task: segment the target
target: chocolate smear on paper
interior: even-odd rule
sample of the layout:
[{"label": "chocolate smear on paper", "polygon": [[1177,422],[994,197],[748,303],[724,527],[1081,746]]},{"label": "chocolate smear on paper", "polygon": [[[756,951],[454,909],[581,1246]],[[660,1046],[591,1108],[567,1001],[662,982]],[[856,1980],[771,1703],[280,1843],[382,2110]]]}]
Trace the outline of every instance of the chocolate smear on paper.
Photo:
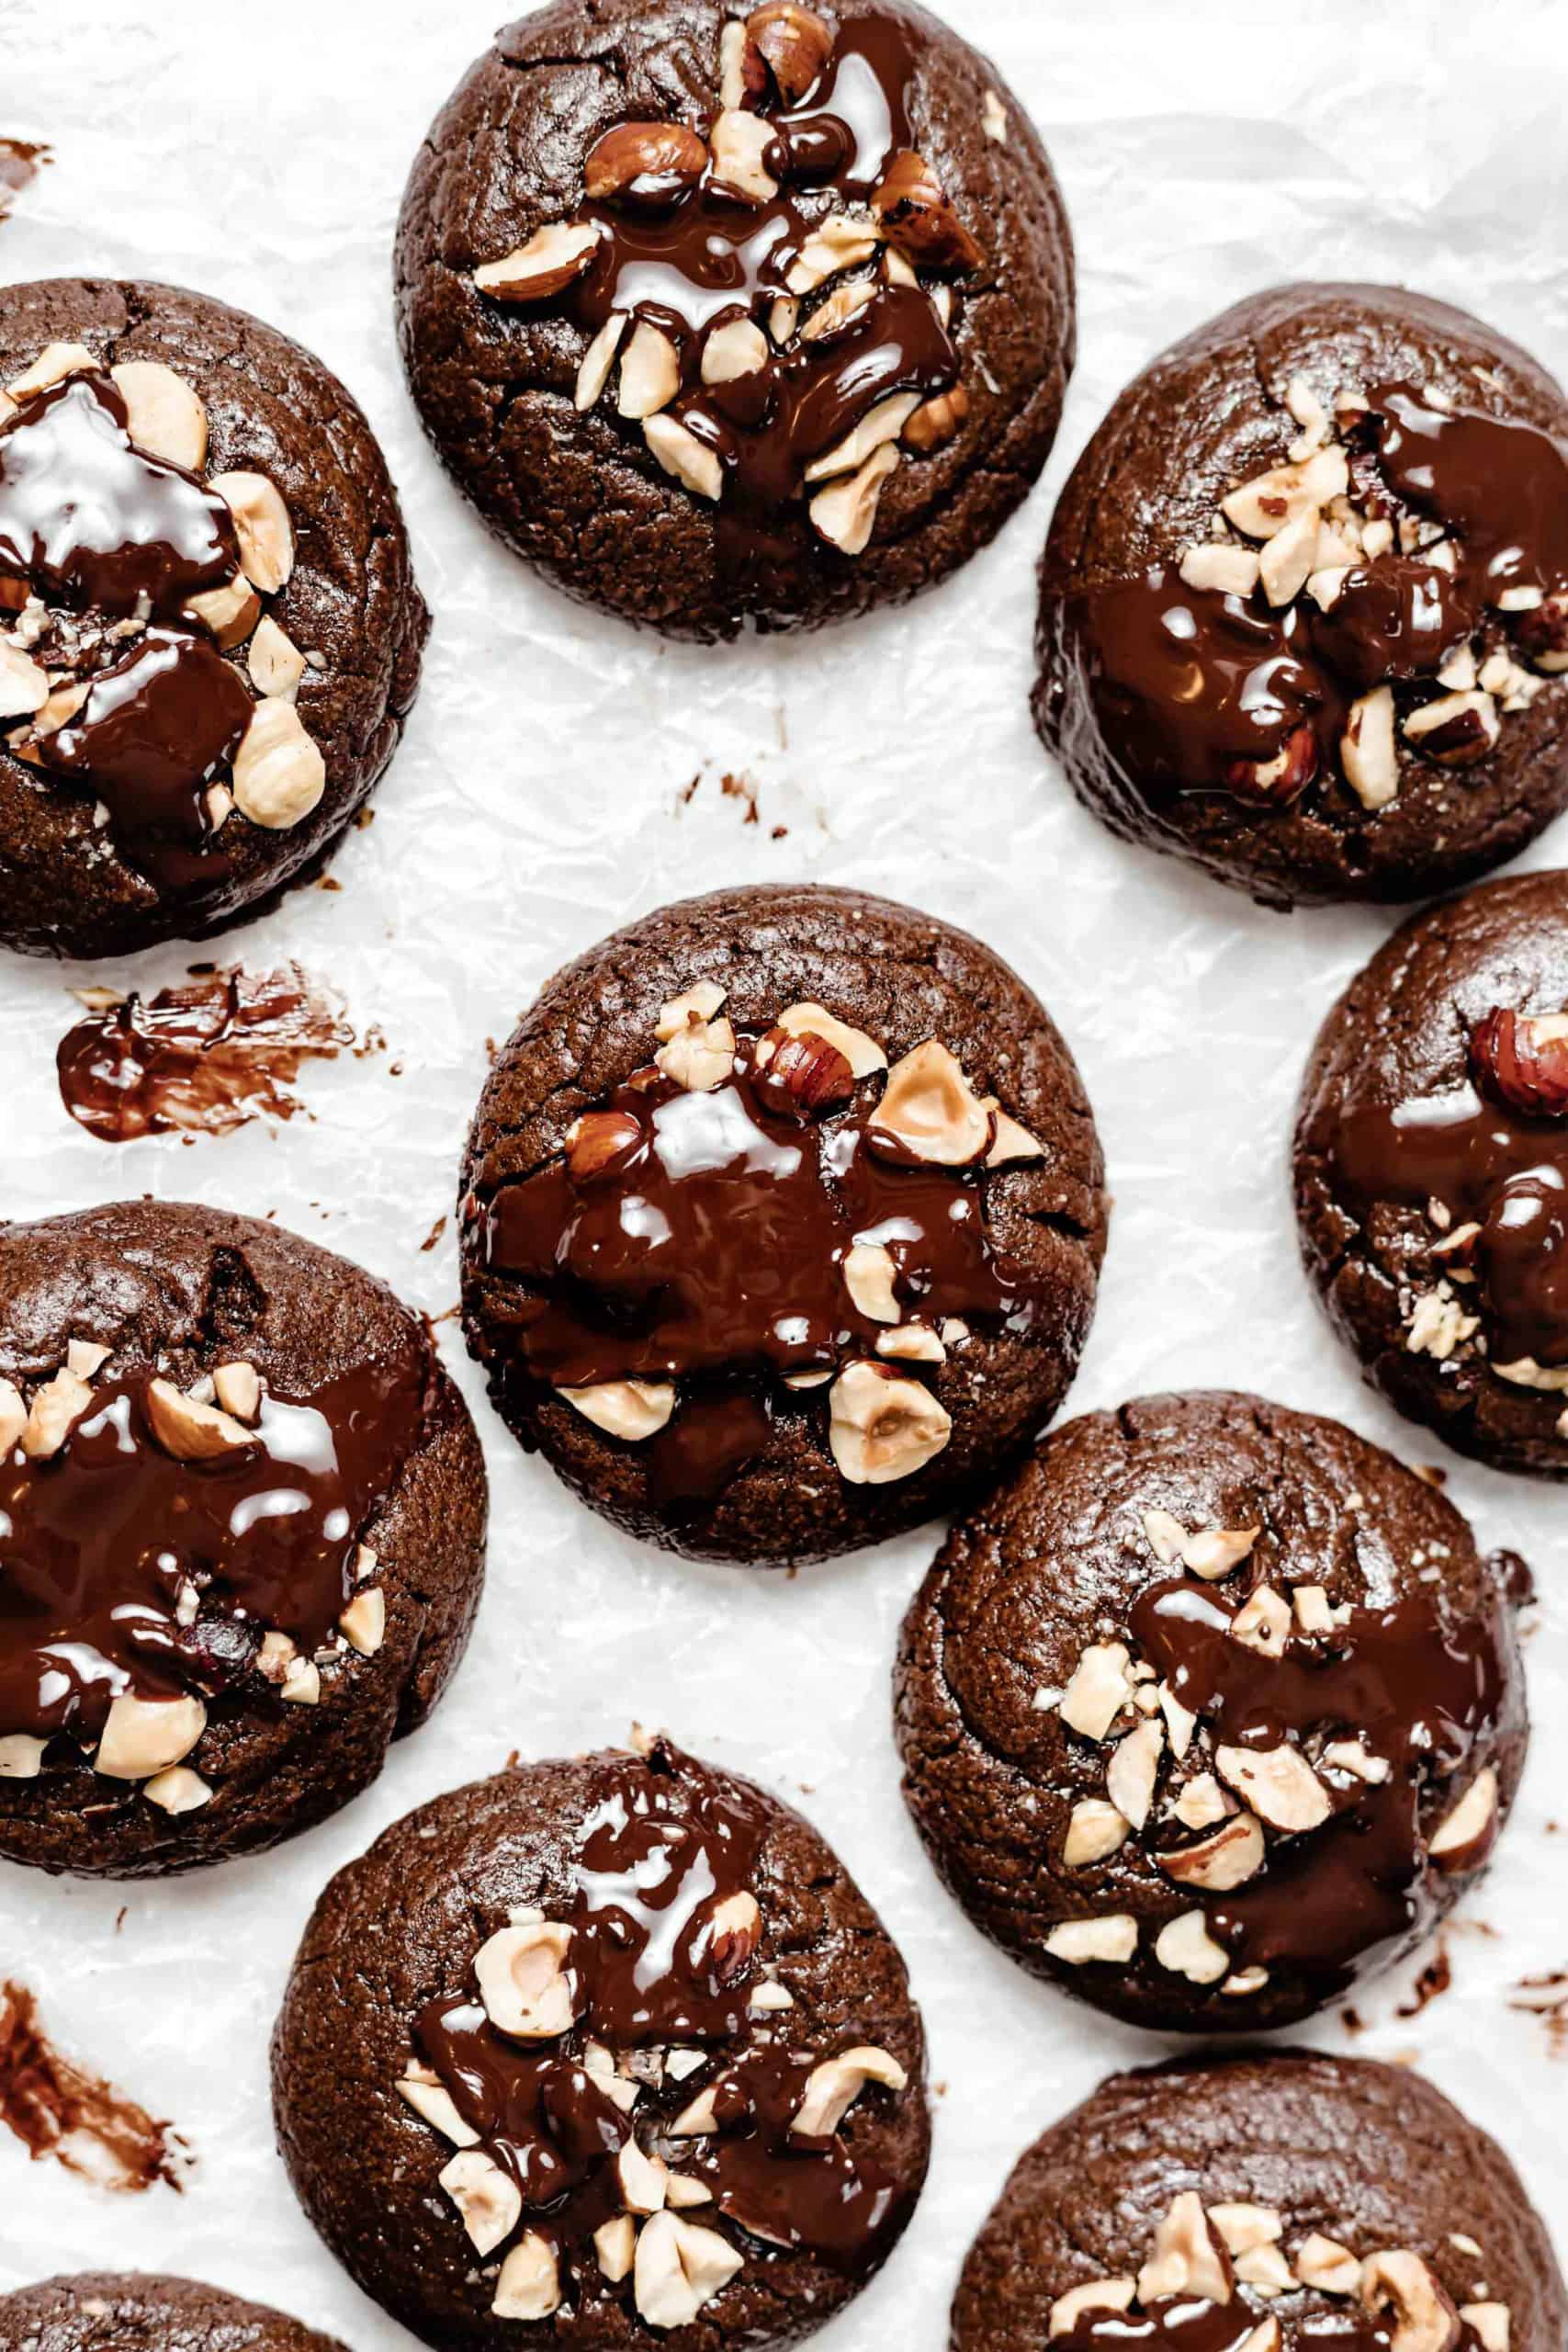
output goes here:
[{"label": "chocolate smear on paper", "polygon": [[161,2184],[181,2192],[180,2167],[189,2162],[188,2152],[171,2127],[51,2045],[39,2022],[36,1996],[20,1984],[0,1984],[0,2122],[22,2143],[34,2161],[52,2158],[73,2173],[121,2193],[140,2193]]}]

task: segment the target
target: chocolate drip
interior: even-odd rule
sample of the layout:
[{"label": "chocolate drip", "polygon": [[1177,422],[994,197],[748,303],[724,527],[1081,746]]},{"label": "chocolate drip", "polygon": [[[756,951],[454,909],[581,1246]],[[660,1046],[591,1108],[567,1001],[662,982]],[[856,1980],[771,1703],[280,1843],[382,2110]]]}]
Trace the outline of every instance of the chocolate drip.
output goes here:
[{"label": "chocolate drip", "polygon": [[[573,1931],[566,1964],[578,1988],[578,2023],[549,2045],[515,2045],[492,2026],[473,1990],[429,2002],[414,2021],[415,2044],[490,2156],[518,2183],[527,2226],[546,2235],[585,2284],[602,2285],[592,2245],[593,2232],[624,2209],[613,2160],[644,2122],[643,2143],[660,2142],[671,2166],[706,2180],[715,2201],[694,2217],[710,2227],[714,2207],[766,2244],[803,2247],[840,2268],[869,2269],[904,2208],[900,2192],[873,2162],[835,2139],[793,2139],[789,2129],[817,2057],[787,2047],[781,2026],[750,2019],[751,1960],[716,1945],[710,1924],[716,1907],[750,1888],[769,1826],[763,1811],[743,1789],[718,1781],[699,1764],[661,1741],[646,1764],[626,1757],[580,1833],[570,1901],[552,1916]],[[702,2052],[704,2064],[678,2081],[654,2065],[631,2073],[645,2085],[633,2115],[626,2114],[583,2062],[589,2042],[621,2055],[675,2045]],[[712,2088],[719,2131],[703,2141],[663,2137],[684,2107]]]},{"label": "chocolate drip", "polygon": [[[423,1402],[423,1383],[409,1363],[369,1363],[297,1400],[264,1392],[253,1442],[201,1462],[179,1462],[156,1442],[147,1408],[148,1373],[101,1378],[60,1453],[37,1462],[16,1451],[0,1464],[0,1733],[95,1740],[116,1695],[158,1698],[219,1690],[246,1669],[265,1630],[287,1632],[306,1654],[330,1639],[353,1588],[349,1570],[361,1528],[386,1499],[415,1440]],[[185,1580],[198,1588],[200,1612],[194,1625],[180,1623],[176,1604]]]},{"label": "chocolate drip", "polygon": [[810,1125],[771,1108],[750,1063],[755,1038],[741,1038],[733,1080],[708,1093],[687,1093],[657,1072],[616,1089],[607,1104],[636,1134],[607,1169],[574,1176],[569,1158],[502,1189],[484,1213],[488,1263],[530,1285],[515,1314],[518,1363],[531,1379],[558,1390],[629,1379],[696,1381],[702,1394],[653,1442],[650,1476],[671,1503],[715,1493],[765,1441],[770,1413],[795,1401],[772,1385],[790,1375],[836,1373],[848,1359],[871,1357],[886,1327],[858,1309],[844,1282],[844,1261],[856,1241],[884,1245],[894,1261],[897,1299],[926,1321],[950,1315],[1026,1334],[1043,1308],[1040,1292],[1025,1268],[995,1249],[987,1231],[983,1171],[897,1164],[892,1137],[875,1138],[874,1108],[863,1102]]},{"label": "chocolate drip", "polygon": [[1452,537],[1453,571],[1419,556],[1393,555],[1352,567],[1326,612],[1307,595],[1276,611],[1259,585],[1247,597],[1186,586],[1174,567],[1155,566],[1140,578],[1106,582],[1071,599],[1066,617],[1067,648],[1084,672],[1110,753],[1154,805],[1180,794],[1224,791],[1251,801],[1262,797],[1240,763],[1269,763],[1302,728],[1309,728],[1316,757],[1298,763],[1293,798],[1318,770],[1334,774],[1351,701],[1387,682],[1407,706],[1427,699],[1444,661],[1479,629],[1487,608],[1509,587],[1536,587],[1550,594],[1568,585],[1568,451],[1536,428],[1429,407],[1411,386],[1383,386],[1374,390],[1352,433],[1359,443],[1352,496],[1440,526]]},{"label": "chocolate drip", "polygon": [[[1379,2315],[1343,2302],[1326,2309],[1314,2297],[1314,2307],[1303,2312],[1277,2301],[1249,2302],[1239,2298],[1223,2306],[1204,2300],[1177,2299],[1157,2301],[1145,2311],[1118,2312],[1106,2308],[1084,2312],[1069,2331],[1052,2338],[1053,2352],[1240,2352],[1249,2337],[1270,2315],[1279,2323],[1281,2352],[1392,2352],[1396,2323],[1393,2315]],[[1450,2352],[1483,2352],[1482,2340],[1469,2321],[1460,2320]]]},{"label": "chocolate drip", "polygon": [[1291,1842],[1273,1840],[1260,1877],[1205,1905],[1207,1930],[1231,1952],[1235,1968],[1288,1966],[1323,1979],[1325,1997],[1344,1987],[1378,1948],[1404,1942],[1429,1918],[1421,1808],[1431,1781],[1460,1777],[1481,1739],[1497,1725],[1507,1692],[1497,1602],[1477,1620],[1446,1630],[1425,1598],[1406,1598],[1387,1608],[1354,1607],[1347,1623],[1307,1646],[1296,1636],[1283,1657],[1268,1657],[1234,1637],[1232,1605],[1219,1591],[1189,1579],[1152,1586],[1134,1605],[1131,1626],[1141,1653],[1219,1744],[1266,1751],[1288,1742],[1313,1756],[1315,1744],[1356,1738],[1390,1768],[1386,1781],[1339,1792],[1325,1782],[1335,1807],[1331,1818]]},{"label": "chocolate drip", "polygon": [[1493,1326],[1491,1358],[1505,1365],[1529,1359],[1547,1368],[1568,1364],[1568,1128],[1562,1120],[1536,1119],[1500,1106],[1467,1084],[1449,1093],[1351,1111],[1337,1118],[1325,1140],[1339,1180],[1365,1216],[1384,1202],[1425,1209],[1434,1198],[1451,1210],[1455,1226],[1475,1222],[1483,1228],[1474,1244],[1474,1263]]},{"label": "chocolate drip", "polygon": [[290,1089],[307,1058],[330,1057],[355,1041],[337,1004],[295,965],[256,976],[240,967],[211,973],[143,1001],[135,995],[88,1014],[66,1034],[56,1053],[61,1098],[73,1117],[103,1141],[122,1142],[172,1130],[223,1135],[259,1116],[288,1120],[300,1107]]},{"label": "chocolate drip", "polygon": [[107,808],[118,831],[130,836],[174,835],[188,842],[201,843],[211,831],[198,791],[235,754],[254,709],[254,697],[237,672],[207,639],[157,627],[148,630],[132,650],[94,677],[78,715],[39,744],[39,759],[50,773],[94,793]]}]

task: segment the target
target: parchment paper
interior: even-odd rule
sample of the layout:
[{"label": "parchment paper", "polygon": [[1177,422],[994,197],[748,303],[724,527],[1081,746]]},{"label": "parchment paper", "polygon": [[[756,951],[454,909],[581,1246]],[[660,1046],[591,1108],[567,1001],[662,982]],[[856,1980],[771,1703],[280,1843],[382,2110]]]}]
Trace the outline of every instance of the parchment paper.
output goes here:
[{"label": "parchment paper", "polygon": [[[1297,1269],[1285,1159],[1295,1088],[1318,1019],[1388,926],[1374,911],[1279,917],[1113,842],[1079,810],[1038,749],[1026,711],[1034,565],[1055,492],[1112,394],[1163,344],[1243,293],[1292,275],[1404,279],[1478,310],[1561,372],[1568,366],[1568,44],[1554,0],[1226,6],[1218,0],[944,1],[1039,119],[1065,187],[1079,246],[1082,356],[1055,463],[1029,509],[960,579],[908,612],[815,639],[708,653],[674,649],[569,606],[495,547],[437,470],[401,385],[391,331],[389,254],[404,173],[433,113],[490,33],[499,0],[277,0],[233,10],[177,0],[0,0],[0,132],[52,141],[59,158],[0,228],[0,276],[122,273],[179,280],[248,307],[315,347],[358,394],[390,453],[435,622],[423,697],[369,827],[336,858],[341,895],[306,891],[240,939],[253,966],[296,956],[388,1033],[390,1052],[306,1074],[314,1122],[197,1144],[101,1145],[68,1122],[51,1065],[81,971],[0,963],[0,1214],[26,1218],[139,1191],[268,1213],[369,1266],[438,1316],[457,1295],[452,1237],[420,1247],[452,1204],[457,1156],[487,1055],[549,971],[618,923],[669,899],[735,880],[811,876],[883,889],[980,932],[1041,990],[1077,1052],[1100,1122],[1117,1202],[1100,1311],[1069,1412],[1171,1385],[1237,1385],[1340,1417],[1418,1463],[1442,1452],[1362,1392]],[[446,1324],[442,1340],[484,1430],[495,1498],[489,1589],[473,1650],[437,1718],[352,1811],[275,1856],[161,1889],[70,1884],[0,1869],[0,1965],[36,1985],[53,2030],[187,2135],[199,2158],[186,2192],[118,2199],[0,2143],[0,2288],[84,2264],[170,2267],[277,2301],[362,2348],[407,2341],[340,2273],[295,2205],[272,2146],[265,2042],[298,1934],[327,1876],[408,1806],[504,1763],[621,1738],[634,1715],[803,1802],[883,1910],[908,1957],[931,2035],[937,2153],[922,2211],[884,2278],[821,2336],[824,2352],[939,2352],[960,2257],[1023,2144],[1116,2065],[1162,2052],[1032,1983],[983,1942],[936,1883],[902,1811],[888,1720],[895,1630],[937,1531],[785,1581],[684,1566],[615,1536],[512,1445]],[[1526,1789],[1492,1873],[1450,1934],[1453,1989],[1405,2019],[1414,1968],[1366,2000],[1359,2039],[1327,2019],[1312,2040],[1418,2063],[1508,2145],[1564,2236],[1563,2087],[1542,2021],[1513,2008],[1518,1980],[1568,1964],[1563,1900],[1568,1633],[1562,1494],[1449,1461],[1450,1490],[1492,1544],[1529,1555],[1545,1594],[1529,1651],[1537,1739]],[[189,961],[177,948],[89,976],[153,989]],[[1532,862],[1568,854],[1562,828]]]}]

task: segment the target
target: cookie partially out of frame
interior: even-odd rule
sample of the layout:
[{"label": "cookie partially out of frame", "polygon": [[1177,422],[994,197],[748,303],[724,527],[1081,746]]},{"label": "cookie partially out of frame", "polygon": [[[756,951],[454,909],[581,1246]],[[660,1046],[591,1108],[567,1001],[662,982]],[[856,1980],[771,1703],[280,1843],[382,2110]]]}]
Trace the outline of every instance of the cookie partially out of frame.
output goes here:
[{"label": "cookie partially out of frame", "polygon": [[255,908],[319,862],[361,808],[396,749],[417,687],[428,616],[414,582],[400,509],[379,447],[358,405],[318,359],[268,325],[198,293],[138,281],[58,279],[0,288],[0,942],[28,953],[113,956],[172,937],[200,937]]},{"label": "cookie partially out of frame", "polygon": [[933,16],[902,0],[773,1],[750,12],[728,0],[557,0],[501,30],[434,121],[411,175],[397,243],[399,329],[412,393],[438,455],[489,525],[572,596],[674,635],[706,639],[819,622],[904,600],[942,580],[988,542],[1027,493],[1053,445],[1075,346],[1072,246],[1061,199],[1039,136],[995,68]]},{"label": "cookie partially out of frame", "polygon": [[269,1847],[335,1813],[378,1777],[390,1742],[424,1721],[464,1651],[482,1582],[487,1491],[479,1439],[422,1321],[366,1272],[266,1222],[147,1200],[0,1229],[0,1856],[51,1871],[115,1877],[165,1875]]},{"label": "cookie partially out of frame", "polygon": [[1113,2076],[1027,2151],[968,2256],[953,2308],[950,2352],[1110,2352],[1133,2341],[1158,2352],[1201,2344],[1222,2352],[1308,2352],[1329,2344],[1367,2352],[1557,2352],[1568,2323],[1568,2296],[1545,2228],[1505,2152],[1415,2072],[1368,2061],[1289,2052],[1263,2057],[1186,2063]]},{"label": "cookie partially out of frame", "polygon": [[598,945],[555,978],[496,1060],[470,1135],[461,1193],[465,1328],[504,1419],[589,1503],[632,1532],[693,1555],[772,1566],[837,1554],[933,1518],[983,1486],[1055,1413],[1070,1382],[1092,1313],[1108,1212],[1097,1132],[1070,1053],[1037,999],[980,943],[919,911],[851,890],[801,886],[727,890],[663,909]]},{"label": "cookie partially out of frame", "polygon": [[341,2345],[282,2313],[198,2282],[148,2274],[88,2273],[55,2278],[0,2297],[0,2352],[344,2352]]},{"label": "cookie partially out of frame", "polygon": [[1182,858],[1267,903],[1412,899],[1477,877],[1525,847],[1568,800],[1568,403],[1554,379],[1517,345],[1467,312],[1401,288],[1305,284],[1249,297],[1154,360],[1117,401],[1080,458],[1055,514],[1043,568],[1036,713],[1043,737],[1084,803],[1122,837]]}]

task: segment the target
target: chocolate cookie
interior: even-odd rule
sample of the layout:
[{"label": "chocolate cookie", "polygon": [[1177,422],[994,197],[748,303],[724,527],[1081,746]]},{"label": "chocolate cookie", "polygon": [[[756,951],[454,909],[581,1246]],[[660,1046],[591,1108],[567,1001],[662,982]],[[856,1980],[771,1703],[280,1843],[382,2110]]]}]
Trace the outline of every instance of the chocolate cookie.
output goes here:
[{"label": "chocolate cookie", "polygon": [[360,1269],[265,1222],[146,1200],[0,1229],[0,1855],[51,1870],[117,1877],[167,1874],[270,1846],[329,1816],[377,1778],[390,1741],[423,1723],[464,1651],[482,1581],[487,1483],[468,1409],[436,1358],[427,1327]]},{"label": "chocolate cookie", "polygon": [[378,446],[349,393],[311,355],[263,323],[209,298],[156,284],[62,279],[0,288],[0,941],[31,954],[117,956],[170,937],[197,937],[238,917],[299,876],[339,838],[392,756],[417,685],[428,616],[414,582],[399,504]]},{"label": "chocolate cookie", "polygon": [[1545,2229],[1504,2151],[1408,2068],[1302,2052],[1169,2065],[1112,2076],[1024,2154],[967,2258],[953,2310],[950,2352],[1122,2352],[1134,2342],[1154,2352],[1558,2352],[1568,2325],[1568,2297]]},{"label": "chocolate cookie", "polygon": [[1212,1393],[1153,1397],[1069,1423],[952,1533],[906,1619],[897,1678],[897,1725],[910,1812],[936,1867],[976,1925],[1028,1969],[1130,2023],[1171,2031],[1272,2028],[1303,2020],[1413,1948],[1484,1866],[1519,1782],[1529,1732],[1512,1607],[1529,1592],[1529,1574],[1514,1555],[1481,1557],[1468,1525],[1435,1488],[1346,1429],[1247,1396]]},{"label": "chocolate cookie", "polygon": [[680,637],[728,639],[749,619],[769,629],[810,625],[904,600],[944,578],[994,537],[1039,474],[1055,437],[1075,345],[1072,248],[1062,201],[1039,136],[992,66],[925,10],[898,0],[836,0],[821,11],[783,0],[747,12],[732,0],[557,0],[502,31],[438,116],[410,176],[396,250],[399,327],[412,394],[440,458],[491,526],[573,596]]},{"label": "chocolate cookie", "polygon": [[1361,1359],[1367,1377],[1402,1413],[1436,1430],[1453,1448],[1503,1469],[1568,1477],[1568,873],[1545,872],[1492,884],[1409,921],[1353,982],[1322,1029],[1305,1080],[1296,1136],[1295,1192],[1304,1260],[1337,1329]]},{"label": "chocolate cookie", "polygon": [[775,1566],[832,1555],[922,1522],[978,1487],[1055,1412],[1072,1377],[1092,1312],[1108,1216],[1099,1141],[1071,1055],[1036,999],[989,950],[927,915],[852,891],[804,886],[725,891],[661,910],[592,950],[554,978],[497,1060],[469,1137],[461,1205],[465,1328],[503,1418],[586,1500],[630,1531],[693,1555]]},{"label": "chocolate cookie", "polygon": [[91,2273],[56,2278],[0,2297],[0,2352],[344,2352],[340,2345],[277,2312],[197,2282],[152,2275]]},{"label": "chocolate cookie", "polygon": [[839,1860],[805,1820],[747,1781],[702,1766],[660,1738],[639,1750],[525,1766],[437,1800],[396,1825],[329,1885],[306,1932],[273,2044],[275,2106],[282,2152],[305,2211],[361,2288],[428,2343],[461,2352],[546,2341],[591,2352],[705,2352],[730,2343],[766,2352],[814,2333],[882,2267],[910,2217],[929,2161],[923,2036],[900,1956]]},{"label": "chocolate cookie", "polygon": [[1264,902],[1411,899],[1475,877],[1522,849],[1568,801],[1568,406],[1559,387],[1525,352],[1465,312],[1400,288],[1303,285],[1247,299],[1157,358],[1120,398],[1079,461],[1055,516],[1043,568],[1036,719],[1078,796],[1119,835],[1190,860]]}]

